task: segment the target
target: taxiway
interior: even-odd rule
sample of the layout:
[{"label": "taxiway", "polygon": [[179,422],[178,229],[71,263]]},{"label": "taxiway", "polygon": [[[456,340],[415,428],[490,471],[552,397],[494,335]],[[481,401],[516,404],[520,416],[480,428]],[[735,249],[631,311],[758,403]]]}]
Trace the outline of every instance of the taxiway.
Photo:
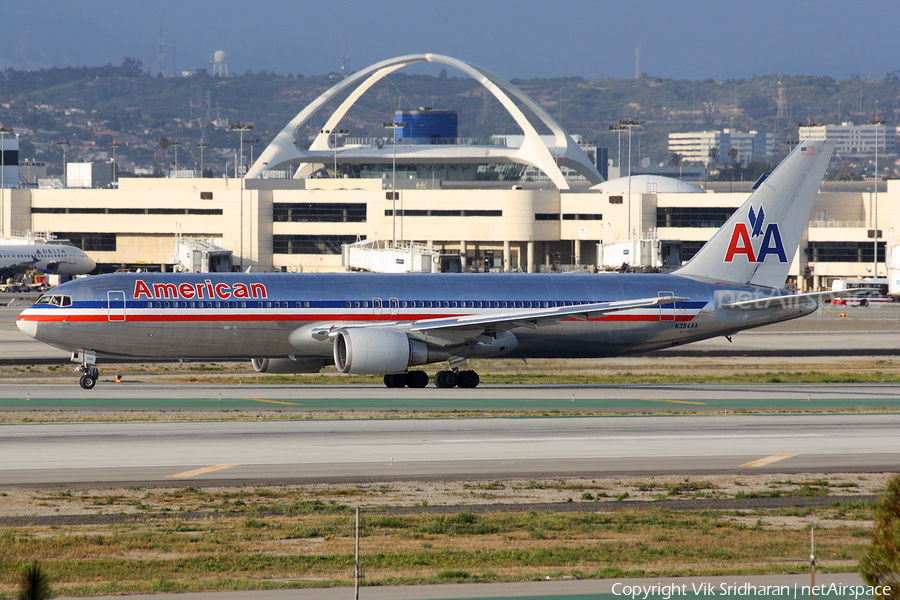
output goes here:
[{"label": "taxiway", "polygon": [[298,420],[294,421],[89,423],[7,425],[0,428],[0,485],[102,484],[106,485],[212,483],[290,483],[418,479],[606,476],[620,474],[691,474],[757,472],[820,472],[891,471],[900,463],[900,414],[816,415],[585,417],[559,418]]}]

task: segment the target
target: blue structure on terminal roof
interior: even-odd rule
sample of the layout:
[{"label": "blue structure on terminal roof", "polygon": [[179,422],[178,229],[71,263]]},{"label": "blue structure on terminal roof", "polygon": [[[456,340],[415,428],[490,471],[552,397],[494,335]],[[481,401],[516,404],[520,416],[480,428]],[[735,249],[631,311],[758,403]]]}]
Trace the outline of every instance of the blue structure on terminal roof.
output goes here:
[{"label": "blue structure on terminal roof", "polygon": [[458,136],[458,116],[455,110],[436,110],[429,107],[423,107],[418,110],[396,111],[395,116],[396,122],[406,122],[405,126],[394,129],[395,140],[401,140],[406,144],[455,144]]}]

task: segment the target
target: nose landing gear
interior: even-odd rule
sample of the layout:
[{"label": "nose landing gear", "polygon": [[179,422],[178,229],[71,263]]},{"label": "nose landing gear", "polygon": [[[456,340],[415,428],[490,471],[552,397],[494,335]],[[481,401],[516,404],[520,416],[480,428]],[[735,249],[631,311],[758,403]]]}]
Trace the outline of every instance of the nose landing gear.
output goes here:
[{"label": "nose landing gear", "polygon": [[72,353],[71,361],[82,363],[76,367],[76,371],[82,373],[80,380],[80,384],[82,388],[88,390],[93,389],[99,377],[99,369],[95,366],[96,360],[96,355],[88,351],[80,350]]},{"label": "nose landing gear", "polygon": [[99,370],[93,366],[82,366],[77,369],[83,373],[80,379],[80,384],[82,388],[88,390],[93,389],[99,376]]}]

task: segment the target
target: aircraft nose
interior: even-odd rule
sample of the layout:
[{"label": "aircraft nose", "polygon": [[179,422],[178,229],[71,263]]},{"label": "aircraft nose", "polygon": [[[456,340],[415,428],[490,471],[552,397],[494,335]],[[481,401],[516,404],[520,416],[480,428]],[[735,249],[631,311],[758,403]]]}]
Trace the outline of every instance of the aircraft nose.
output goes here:
[{"label": "aircraft nose", "polygon": [[36,319],[32,316],[21,314],[16,321],[16,327],[23,333],[33,338],[37,337],[36,336],[38,324]]}]

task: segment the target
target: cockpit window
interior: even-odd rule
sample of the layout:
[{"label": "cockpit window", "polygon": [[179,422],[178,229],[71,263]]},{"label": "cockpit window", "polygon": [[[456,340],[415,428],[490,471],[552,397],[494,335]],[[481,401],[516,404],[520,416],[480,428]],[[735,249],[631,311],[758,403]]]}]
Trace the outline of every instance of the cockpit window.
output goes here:
[{"label": "cockpit window", "polygon": [[72,299],[70,296],[58,295],[45,295],[40,297],[36,304],[49,304],[64,307],[72,305]]}]

